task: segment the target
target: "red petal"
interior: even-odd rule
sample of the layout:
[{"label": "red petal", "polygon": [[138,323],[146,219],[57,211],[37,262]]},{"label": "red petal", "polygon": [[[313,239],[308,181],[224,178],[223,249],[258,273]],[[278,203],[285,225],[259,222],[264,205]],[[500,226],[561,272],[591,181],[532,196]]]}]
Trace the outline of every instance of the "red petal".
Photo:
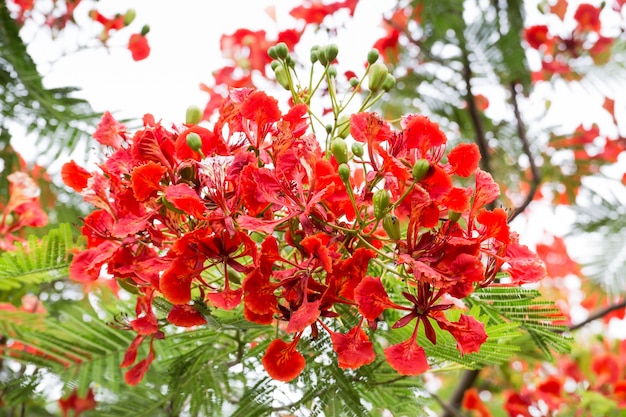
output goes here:
[{"label": "red petal", "polygon": [[370,276],[364,278],[354,291],[354,298],[358,306],[359,313],[368,320],[375,320],[386,308],[397,308],[398,306],[390,300],[379,278],[369,277]]},{"label": "red petal", "polygon": [[206,324],[206,320],[204,318],[193,306],[189,305],[174,305],[170,311],[167,317],[168,322],[177,326],[184,327],[191,327]]},{"label": "red petal", "polygon": [[457,342],[457,348],[462,355],[479,351],[481,346],[488,338],[484,328],[484,324],[480,322],[473,317],[462,314],[458,322],[449,322],[443,318],[436,317],[437,322],[442,329],[450,332]]},{"label": "red petal", "polygon": [[474,199],[470,213],[471,220],[481,208],[497,199],[501,193],[499,187],[490,174],[477,168],[475,175],[476,186]]},{"label": "red petal", "polygon": [[484,235],[484,239],[492,237],[503,243],[508,243],[510,240],[510,231],[507,222],[507,214],[502,208],[497,208],[492,211],[484,210],[478,212],[477,221],[487,227]]},{"label": "red petal", "polygon": [[256,90],[248,95],[241,107],[241,115],[245,118],[254,121],[260,128],[266,125],[280,120],[282,116],[278,106],[278,101],[264,92],[259,90]]},{"label": "red petal", "polygon": [[132,34],[129,39],[128,49],[131,51],[132,57],[134,61],[140,61],[148,57],[150,53],[150,47],[148,43],[147,39],[144,35],[140,34]]},{"label": "red petal", "polygon": [[432,149],[446,144],[447,139],[437,123],[433,122],[426,116],[414,114],[406,117],[403,121],[403,129],[408,149],[419,149],[421,152],[421,157],[425,157],[428,151]]},{"label": "red petal", "polygon": [[232,310],[240,304],[242,295],[242,289],[232,290],[226,289],[220,292],[214,293],[208,293],[205,297],[209,300],[217,307],[226,310]]},{"label": "red petal", "polygon": [[413,337],[412,337],[407,340],[392,346],[384,350],[385,357],[392,368],[402,375],[418,375],[428,370],[429,368],[425,353],[422,347],[417,344]]},{"label": "red petal", "polygon": [[391,131],[389,125],[384,121],[375,113],[363,112],[351,116],[350,123],[350,133],[355,140],[359,142],[380,142],[388,140],[391,136]]},{"label": "red petal", "polygon": [[134,386],[140,383],[151,364],[154,359],[154,353],[151,349],[147,357],[139,362],[129,370],[125,373],[124,378],[128,385]]},{"label": "red petal", "polygon": [[443,198],[442,203],[450,210],[460,213],[462,213],[469,209],[470,205],[470,200],[472,192],[471,188],[457,188],[455,187]]},{"label": "red petal", "polygon": [[277,298],[274,292],[277,287],[277,285],[270,282],[269,276],[264,275],[260,270],[255,269],[245,277],[242,285],[243,291],[244,306],[257,315],[271,315],[277,311]]},{"label": "red petal", "polygon": [[206,208],[203,201],[193,189],[188,184],[178,184],[170,186],[165,189],[165,195],[168,201],[172,203],[172,205],[188,214],[200,219],[203,219]]},{"label": "red petal", "polygon": [[270,343],[262,359],[262,364],[268,373],[273,379],[285,382],[291,381],[299,375],[306,366],[306,362],[304,358],[295,348],[297,340],[289,344],[279,339],[276,339]]},{"label": "red petal", "polygon": [[339,367],[343,369],[355,369],[368,364],[374,361],[376,356],[374,351],[372,342],[370,342],[367,336],[360,326],[355,326],[348,334],[344,334],[333,332],[330,334],[334,349],[338,356],[337,358]]},{"label": "red petal", "polygon": [[88,181],[90,177],[91,179],[91,174],[85,169],[76,164],[72,159],[71,161],[64,164],[61,170],[61,174],[64,184],[72,188],[75,192],[80,192],[88,186]]},{"label": "red petal", "polygon": [[471,144],[461,143],[451,150],[448,154],[448,161],[451,166],[454,173],[462,177],[467,177],[474,173],[479,166],[480,152],[477,145],[473,143]]},{"label": "red petal", "polygon": [[320,308],[319,310],[321,299],[314,302],[305,301],[296,311],[292,313],[286,330],[288,333],[301,332],[316,321],[320,314]]},{"label": "red petal", "polygon": [[97,127],[96,132],[92,135],[97,141],[103,145],[112,147],[115,149],[120,149],[123,138],[125,137],[126,129],[124,125],[117,122],[113,117],[110,112],[106,111]]},{"label": "red petal", "polygon": [[156,191],[162,189],[160,182],[163,175],[167,170],[165,167],[158,163],[150,161],[144,165],[138,166],[133,169],[131,173],[131,182],[134,196],[136,197],[138,201],[145,201]]},{"label": "red petal", "polygon": [[191,284],[194,278],[199,275],[202,270],[202,260],[199,256],[195,258],[190,256],[186,257],[180,257],[176,258],[170,266],[162,275],[159,282],[159,288],[164,297],[174,304],[187,304],[191,299]]}]

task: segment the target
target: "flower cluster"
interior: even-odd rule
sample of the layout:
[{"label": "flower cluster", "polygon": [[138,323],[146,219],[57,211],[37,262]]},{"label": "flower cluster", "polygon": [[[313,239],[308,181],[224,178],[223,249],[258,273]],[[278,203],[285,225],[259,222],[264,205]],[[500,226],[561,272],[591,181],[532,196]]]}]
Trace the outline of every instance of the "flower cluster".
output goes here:
[{"label": "flower cluster", "polygon": [[[621,30],[603,30],[600,15],[604,10],[608,14],[620,15],[624,5],[622,1],[615,1],[612,10],[604,4],[600,7],[585,3],[578,5],[573,16],[576,23],[575,27],[565,37],[552,33],[554,29],[549,29],[547,25],[536,25],[528,27],[525,31],[525,39],[529,46],[541,53],[541,70],[534,73],[533,77],[535,81],[550,80],[553,76],[558,75],[567,80],[581,79],[581,75],[575,71],[576,62],[582,59],[591,58],[596,65],[603,65],[609,61],[611,54],[611,48]],[[564,21],[569,5],[564,1],[559,1],[550,11]]]},{"label": "flower cluster", "polygon": [[[385,360],[402,375],[417,375],[430,368],[424,351],[416,340],[420,325],[429,341],[437,344],[435,326],[455,337],[460,354],[476,353],[488,338],[482,323],[467,313],[451,322],[446,310],[463,308],[461,300],[479,287],[536,282],[545,274],[541,261],[508,228],[506,211],[492,206],[500,191],[490,175],[478,168],[480,153],[474,144],[460,144],[446,153],[447,138],[436,123],[418,113],[405,116],[396,129],[374,112],[359,111],[328,126],[326,144],[313,131],[309,95],[294,90],[287,109],[282,111],[277,100],[259,89],[232,89],[211,129],[199,122],[201,110],[188,112],[187,124],[167,128],[146,114],[143,128],[133,134],[106,112],[93,137],[112,151],[95,172],[89,172],[72,161],[63,166],[63,181],[97,209],[85,218],[82,230],[88,247],[73,258],[70,277],[83,283],[97,280],[103,269],[137,294],[136,317],[126,325],[138,333],[123,361],[127,383],[138,384],[154,358],[153,341],[164,337],[163,321],[185,328],[206,323],[200,304],[219,309],[240,311],[249,322],[279,326],[279,337],[270,342],[261,362],[271,377],[286,382],[299,376],[307,362],[297,348],[301,338],[328,332],[340,368],[355,369],[374,361],[376,354],[370,335],[392,309],[402,316],[391,327],[413,326],[409,339],[384,349]],[[375,53],[368,57],[368,89],[378,92],[390,79]],[[286,45],[279,45],[268,52],[285,71],[283,86],[293,88]],[[330,64],[337,55],[333,46],[315,49],[326,70],[325,79],[332,84]],[[163,297],[172,304],[165,320],[158,320],[152,305],[155,297]],[[355,326],[342,333],[342,310],[361,318]],[[138,347],[149,340],[149,356],[137,362]],[[352,88],[355,92],[366,85],[355,81]]]}]

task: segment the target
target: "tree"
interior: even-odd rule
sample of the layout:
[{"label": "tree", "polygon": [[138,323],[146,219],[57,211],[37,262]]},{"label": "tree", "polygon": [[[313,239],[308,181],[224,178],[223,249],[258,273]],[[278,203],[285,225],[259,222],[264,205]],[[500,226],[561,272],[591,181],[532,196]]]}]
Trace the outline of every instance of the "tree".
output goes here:
[{"label": "tree", "polygon": [[[168,129],[146,114],[142,128],[132,132],[106,112],[92,136],[110,151],[95,172],[70,161],[62,168],[63,181],[96,208],[84,220],[82,241],[76,241],[66,225],[1,256],[8,301],[27,291],[52,299],[57,287],[90,295],[77,302],[45,302],[48,314],[10,307],[0,319],[7,361],[35,365],[36,371],[5,380],[4,400],[9,407],[31,407],[42,377],[53,375],[63,382],[67,394],[59,403],[63,413],[104,415],[284,415],[292,413],[311,415],[414,415],[429,408],[451,416],[467,411],[484,417],[505,408],[510,415],[566,414],[580,405],[589,413],[616,414],[623,405],[624,376],[616,345],[608,340],[593,347],[593,375],[584,375],[574,362],[590,357],[584,352],[569,357],[571,333],[586,323],[572,324],[559,290],[522,286],[540,282],[546,271],[509,225],[535,200],[553,190],[555,202],[573,204],[586,176],[598,175],[601,166],[615,162],[624,145],[623,137],[596,142],[598,131],[583,125],[571,136],[545,130],[530,136],[524,114],[539,82],[558,79],[583,83],[616,62],[609,52],[623,47],[616,33],[604,33],[599,13],[610,14],[612,8],[558,3],[545,11],[563,18],[569,13],[577,24],[567,37],[542,24],[524,27],[524,6],[451,1],[398,3],[384,20],[388,32],[364,59],[365,67],[340,74],[341,48],[333,43],[326,17],[336,13],[353,14],[359,2],[304,3],[290,11],[302,26],[280,32],[276,39],[243,28],[223,38],[233,64],[215,72],[206,109],[189,108],[185,124]],[[581,274],[557,237],[553,244],[536,246],[553,283],[566,274]],[[309,66],[296,53],[303,36],[314,28],[327,30],[330,42],[305,51]],[[577,383],[575,404],[563,398],[564,378],[545,361],[567,361],[567,376]],[[568,167],[544,163],[563,150],[574,155]],[[533,73],[527,63],[528,47],[540,54],[541,70]],[[435,392],[423,380],[424,371],[441,379],[443,387]],[[625,309],[619,301],[589,318],[594,320]],[[587,229],[608,225],[620,230],[614,221],[593,217]],[[508,98],[497,113],[490,112],[499,91]],[[524,380],[509,372],[510,365],[526,369]],[[275,81],[288,95],[265,93]],[[480,400],[486,391],[496,400],[491,409]],[[618,125],[611,99],[604,104]],[[605,294],[595,295],[599,304],[609,301]],[[103,265],[113,280],[100,276]],[[466,367],[459,385],[457,369]],[[474,13],[457,14],[465,5]],[[21,191],[15,180],[11,196]]]}]

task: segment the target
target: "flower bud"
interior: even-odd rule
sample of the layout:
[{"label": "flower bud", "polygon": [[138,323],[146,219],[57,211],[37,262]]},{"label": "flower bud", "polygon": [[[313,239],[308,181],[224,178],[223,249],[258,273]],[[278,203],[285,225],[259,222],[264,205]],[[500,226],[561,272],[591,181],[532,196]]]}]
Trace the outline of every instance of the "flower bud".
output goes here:
[{"label": "flower bud", "polygon": [[197,124],[202,120],[203,112],[198,106],[192,105],[187,108],[186,113],[186,124],[193,124],[193,125]]},{"label": "flower bud", "polygon": [[337,58],[338,54],[338,45],[336,44],[330,44],[325,47],[325,56],[329,63],[331,63]]},{"label": "flower bud", "polygon": [[383,91],[387,92],[392,89],[395,85],[396,81],[395,77],[391,74],[387,74],[387,75],[384,82],[382,86]]},{"label": "flower bud", "polygon": [[376,191],[372,197],[373,209],[376,220],[380,220],[384,217],[387,210],[389,206],[390,200],[390,196],[388,190],[382,189]]},{"label": "flower bud", "polygon": [[273,71],[274,71],[281,65],[280,61],[274,59],[270,62],[270,66]]},{"label": "flower bud", "polygon": [[355,87],[359,84],[359,79],[356,77],[351,77],[349,81],[350,86],[354,88]]},{"label": "flower bud", "polygon": [[275,46],[273,46],[269,48],[267,52],[268,56],[274,60],[278,59],[278,55],[277,55]]},{"label": "flower bud", "polygon": [[276,55],[276,59],[286,59],[289,54],[289,51],[287,46],[285,42],[280,42],[273,47]]},{"label": "flower bud", "polygon": [[345,163],[343,163],[339,165],[338,169],[338,173],[340,177],[344,183],[348,183],[348,182],[350,178],[350,167]]},{"label": "flower bud", "polygon": [[460,218],[462,213],[450,210],[449,211],[448,216],[448,220],[452,223],[456,223]]},{"label": "flower bud", "polygon": [[312,47],[310,51],[310,60],[312,64],[313,64],[318,61],[318,58],[319,46],[316,45]]},{"label": "flower bud", "polygon": [[352,153],[357,157],[360,158],[363,156],[364,152],[364,150],[362,144],[358,142],[354,142],[351,146]]},{"label": "flower bud", "polygon": [[135,9],[131,9],[133,8],[129,9],[128,9],[124,16],[124,25],[127,26],[131,24],[134,20],[136,16],[136,12]]},{"label": "flower bud", "polygon": [[281,66],[274,68],[274,74],[275,72],[276,79],[281,86],[286,89],[289,90],[290,86],[289,85],[289,81],[287,73],[285,69]]},{"label": "flower bud", "polygon": [[349,119],[347,116],[343,115],[339,118],[337,125],[338,129],[337,130],[337,136],[344,139],[347,138],[350,133],[350,124]]},{"label": "flower bud", "polygon": [[146,24],[146,25],[143,26],[140,33],[142,36],[146,36],[149,32],[150,30],[150,26]]},{"label": "flower bud", "polygon": [[330,146],[330,150],[338,164],[342,164],[348,162],[348,150],[347,145],[344,139],[340,138],[336,138],[331,141]]},{"label": "flower bud", "polygon": [[334,66],[330,66],[328,69],[328,73],[329,77],[333,77],[333,78],[337,76],[337,68]]},{"label": "flower bud", "polygon": [[415,181],[419,181],[423,179],[428,173],[430,168],[430,164],[428,160],[422,158],[422,159],[417,160],[414,165],[412,170],[412,174]]},{"label": "flower bud", "polygon": [[378,50],[374,48],[369,51],[367,56],[367,60],[370,66],[371,65],[373,64],[378,60],[379,56],[379,52]]},{"label": "flower bud", "polygon": [[333,128],[334,127],[330,124],[326,124],[325,127],[325,131],[330,134],[332,132]]},{"label": "flower bud", "polygon": [[369,89],[373,92],[377,91],[381,89],[385,81],[388,74],[388,70],[385,64],[381,63],[375,63],[370,66],[369,70],[368,79],[368,85]]},{"label": "flower bud", "polygon": [[401,237],[400,225],[399,220],[395,215],[391,214],[387,214],[383,220],[383,228],[391,240],[399,240]]},{"label": "flower bud", "polygon": [[200,136],[196,133],[192,132],[187,134],[186,139],[187,145],[193,150],[197,152],[200,152],[202,147],[202,140]]},{"label": "flower bud", "polygon": [[329,61],[328,61],[325,48],[319,48],[317,51],[317,58],[321,65],[325,67],[328,65]]}]

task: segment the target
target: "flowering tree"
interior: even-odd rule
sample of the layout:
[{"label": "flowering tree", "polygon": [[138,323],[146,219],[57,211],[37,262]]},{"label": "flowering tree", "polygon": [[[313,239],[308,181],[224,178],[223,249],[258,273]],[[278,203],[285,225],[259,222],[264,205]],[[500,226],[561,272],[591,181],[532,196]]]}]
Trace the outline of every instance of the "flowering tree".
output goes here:
[{"label": "flowering tree", "polygon": [[[602,32],[599,7],[559,2],[544,12],[577,22],[570,34],[542,24],[524,27],[522,6],[473,5],[475,16],[451,13],[464,5],[457,1],[400,3],[383,19],[387,33],[363,59],[363,67],[340,71],[341,49],[331,41],[308,49],[301,60],[297,51],[308,31],[324,28],[333,33],[327,17],[337,13],[354,14],[360,3],[350,0],[330,3],[306,2],[290,11],[299,24],[269,40],[265,32],[241,29],[223,37],[221,47],[232,63],[214,72],[214,83],[203,86],[210,96],[205,110],[190,106],[185,122],[167,127],[150,114],[143,116],[143,127],[132,131],[106,111],[92,135],[103,151],[95,170],[71,160],[62,167],[62,181],[93,208],[83,219],[78,241],[65,224],[40,240],[19,235],[24,226],[42,226],[45,221],[34,184],[23,171],[10,175],[11,188],[2,216],[3,249],[0,288],[8,293],[0,324],[6,361],[36,365],[35,373],[23,368],[15,379],[4,382],[7,393],[24,386],[22,395],[0,397],[10,407],[25,407],[44,375],[60,379],[66,393],[58,403],[62,415],[147,415],[414,415],[437,409],[445,416],[467,412],[486,417],[504,408],[510,416],[563,415],[578,408],[591,415],[611,415],[624,407],[625,374],[618,355],[625,346],[607,340],[593,347],[592,376],[579,365],[590,352],[570,352],[570,333],[587,323],[572,324],[559,284],[561,276],[582,274],[558,238],[529,250],[511,224],[532,202],[552,193],[557,204],[574,203],[585,177],[598,174],[601,166],[616,162],[624,144],[622,136],[596,141],[599,132],[582,125],[572,136],[546,132],[547,142],[531,141],[523,114],[525,98],[538,85],[553,79],[582,80],[611,61],[610,48],[620,47],[617,32]],[[623,301],[596,313],[588,321],[624,311]],[[501,91],[508,93],[504,114],[490,113]],[[107,34],[124,15],[108,20],[92,12]],[[526,47],[541,62],[536,72],[526,67]],[[18,3],[17,22],[26,18],[29,4]],[[492,81],[482,94],[477,91],[482,75]],[[618,125],[611,97],[604,104]],[[619,2],[602,12],[622,13]],[[587,303],[607,303],[603,293]],[[482,402],[487,394],[494,398],[495,408]],[[573,153],[574,159],[559,159],[557,153]],[[27,293],[39,294],[41,301],[23,297]],[[547,273],[552,288],[541,287]],[[466,369],[459,383],[457,369]]]}]

